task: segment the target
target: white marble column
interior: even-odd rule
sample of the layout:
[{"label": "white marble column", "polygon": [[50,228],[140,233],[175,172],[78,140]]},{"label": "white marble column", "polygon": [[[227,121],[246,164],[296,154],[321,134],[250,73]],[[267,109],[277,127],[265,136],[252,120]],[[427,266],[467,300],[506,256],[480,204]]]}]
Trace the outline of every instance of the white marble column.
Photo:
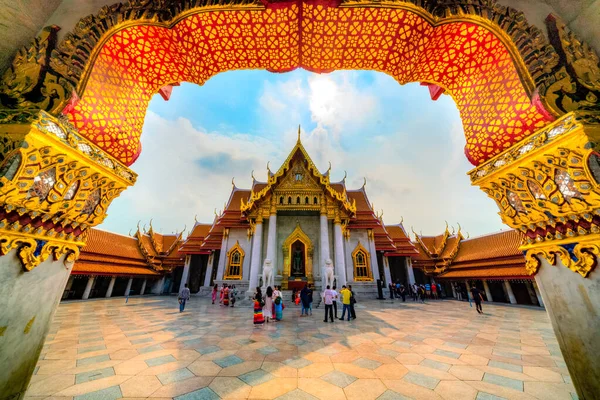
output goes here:
[{"label": "white marble column", "polygon": [[95,277],[94,276],[90,276],[88,279],[88,281],[82,297],[82,299],[88,299],[92,290],[95,279]]},{"label": "white marble column", "polygon": [[532,283],[533,288],[535,292],[535,294],[541,307],[545,307],[544,304],[542,297],[537,284],[535,280],[533,280]]},{"label": "white marble column", "polygon": [[471,300],[473,300],[472,296],[471,291],[470,292],[471,286],[469,284],[468,280],[465,280],[466,289],[468,298]]},{"label": "white marble column", "polygon": [[252,253],[250,271],[249,286],[248,291],[253,293],[258,284],[258,275],[261,268],[261,262],[263,227],[263,222],[262,217],[256,218],[255,228],[252,245]]},{"label": "white marble column", "polygon": [[109,284],[105,297],[109,299],[112,295],[113,290],[116,279],[116,278],[117,277],[113,276],[110,281]]},{"label": "white marble column", "polygon": [[277,275],[281,275],[282,271],[280,269],[276,259],[277,257],[277,216],[275,211],[272,211],[269,217],[269,223],[267,241],[267,253],[265,258],[267,258],[271,260],[274,272],[275,270]]},{"label": "white marble column", "polygon": [[405,257],[405,261],[407,273],[408,280],[410,285],[416,284],[415,283],[414,271],[412,265],[412,261],[410,257]]},{"label": "white marble column", "polygon": [[334,245],[335,269],[335,273],[337,276],[337,286],[341,288],[341,286],[347,284],[346,269],[344,255],[344,246],[342,230],[340,221],[334,221]]},{"label": "white marble column", "polygon": [[146,277],[143,281],[142,286],[140,291],[140,295],[144,295],[145,290],[146,288],[147,280]]},{"label": "white marble column", "polygon": [[222,280],[224,276],[224,272],[226,261],[228,249],[228,243],[229,233],[227,232],[228,233],[223,235],[223,236],[220,254],[218,263],[216,279],[218,280]]},{"label": "white marble column", "polygon": [[484,289],[486,296],[488,302],[494,301],[493,300],[492,295],[490,290],[489,287],[487,280],[484,279],[483,282]]},{"label": "white marble column", "polygon": [[508,295],[510,303],[513,304],[517,304],[517,302],[513,292],[509,281],[508,280],[504,280],[504,283],[505,289]]},{"label": "white marble column", "polygon": [[208,287],[212,286],[211,285],[211,279],[214,267],[215,251],[211,252],[208,258],[207,263],[206,274],[205,272],[204,282],[203,286]]},{"label": "white marble column", "polygon": [[374,233],[372,230],[369,236],[369,247],[371,264],[371,268],[373,276],[374,281],[380,279],[378,264],[377,256],[374,238]]},{"label": "white marble column", "polygon": [[133,278],[129,278],[124,295],[127,296],[128,296],[131,290],[131,289]]},{"label": "white marble column", "polygon": [[187,254],[185,260],[185,262],[181,278],[179,290],[179,294],[183,290],[186,284],[188,283],[190,266],[191,262],[191,255]]},{"label": "white marble column", "polygon": [[389,264],[389,260],[387,256],[382,256],[383,261],[385,280],[386,280],[385,285],[386,288],[389,288],[389,284],[391,283],[393,284],[391,276],[391,273]]},{"label": "white marble column", "polygon": [[332,257],[330,255],[329,240],[328,219],[326,214],[326,210],[322,210],[320,217],[320,262],[317,269],[321,275],[321,285],[323,289],[325,289],[326,283],[326,279],[325,274],[322,273],[326,261]]},{"label": "white marble column", "polygon": [[158,294],[158,295],[162,294],[162,291],[164,287],[165,279],[166,279],[164,275],[163,275],[155,284],[152,289],[152,293],[154,294]]}]

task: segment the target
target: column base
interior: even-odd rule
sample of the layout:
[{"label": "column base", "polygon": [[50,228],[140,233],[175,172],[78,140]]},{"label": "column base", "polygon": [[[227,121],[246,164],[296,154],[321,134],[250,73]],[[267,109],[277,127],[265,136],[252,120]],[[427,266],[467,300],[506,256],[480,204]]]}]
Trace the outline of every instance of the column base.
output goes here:
[{"label": "column base", "polygon": [[535,277],[538,286],[557,338],[560,348],[580,400],[597,398],[600,388],[600,341],[598,337],[600,329],[600,271],[593,271],[585,278],[565,267],[559,259],[554,267],[543,258],[541,267]]},{"label": "column base", "polygon": [[72,262],[67,268],[64,263],[64,256],[55,262],[51,257],[29,272],[24,272],[21,262],[17,256],[17,251],[13,250],[4,256],[0,257],[0,308],[2,315],[0,322],[0,334],[1,338],[0,355],[0,399],[21,399],[25,393],[41,352],[54,315],[72,269]]}]

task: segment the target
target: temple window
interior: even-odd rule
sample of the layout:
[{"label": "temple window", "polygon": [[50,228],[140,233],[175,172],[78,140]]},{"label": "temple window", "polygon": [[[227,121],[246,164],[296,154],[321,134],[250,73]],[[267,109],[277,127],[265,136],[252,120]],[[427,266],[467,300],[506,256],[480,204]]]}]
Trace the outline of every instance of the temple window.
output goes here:
[{"label": "temple window", "polygon": [[360,242],[359,242],[356,248],[352,254],[353,261],[354,265],[354,281],[373,281],[370,265],[370,257],[368,251],[364,248]]},{"label": "temple window", "polygon": [[315,196],[313,200],[315,205],[319,204],[318,203],[318,198]]},{"label": "temple window", "polygon": [[309,199],[307,196],[305,199],[305,204],[309,204]]},{"label": "temple window", "polygon": [[288,196],[288,204],[292,204],[292,200],[291,196]]},{"label": "temple window", "polygon": [[282,196],[280,196],[279,200],[279,204],[283,205],[284,203],[284,197]]},{"label": "temple window", "polygon": [[296,204],[300,204],[301,203],[299,195],[298,197],[297,195]]},{"label": "temple window", "polygon": [[242,280],[242,268],[244,256],[245,254],[242,248],[240,247],[239,242],[235,242],[237,243],[231,248],[227,254],[227,258],[228,262],[224,279],[233,280]]}]

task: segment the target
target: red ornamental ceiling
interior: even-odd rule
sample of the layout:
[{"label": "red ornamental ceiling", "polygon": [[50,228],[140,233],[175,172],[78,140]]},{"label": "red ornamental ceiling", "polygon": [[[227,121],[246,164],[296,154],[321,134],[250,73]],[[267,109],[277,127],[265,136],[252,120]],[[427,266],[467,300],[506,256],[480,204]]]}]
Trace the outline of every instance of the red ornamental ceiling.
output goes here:
[{"label": "red ornamental ceiling", "polygon": [[317,72],[328,72],[336,70],[373,70],[385,72],[402,84],[410,82],[428,82],[440,85],[454,98],[462,118],[466,139],[465,155],[475,165],[482,163],[546,124],[544,117],[532,104],[522,84],[508,51],[493,33],[475,24],[458,22],[433,27],[419,15],[406,10],[378,8],[342,8],[303,4],[302,9],[295,3],[273,9],[254,11],[209,11],[187,16],[171,28],[146,25],[134,26],[118,31],[105,43],[98,56],[80,101],[67,115],[81,133],[127,165],[131,165],[141,152],[140,137],[147,106],[152,96],[164,85],[184,81],[202,84],[217,73],[231,70],[264,69],[275,72],[284,72],[300,67]]}]

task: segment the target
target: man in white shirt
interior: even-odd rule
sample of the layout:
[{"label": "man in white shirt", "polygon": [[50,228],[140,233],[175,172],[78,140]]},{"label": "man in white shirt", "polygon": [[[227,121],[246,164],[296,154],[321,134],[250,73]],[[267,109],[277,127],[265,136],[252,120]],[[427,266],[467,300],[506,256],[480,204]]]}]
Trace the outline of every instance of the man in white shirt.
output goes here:
[{"label": "man in white shirt", "polygon": [[333,310],[335,319],[338,319],[337,308],[337,304],[339,299],[339,295],[336,289],[336,286],[333,286],[332,290],[334,294],[333,306]]},{"label": "man in white shirt", "polygon": [[323,293],[322,297],[325,305],[325,315],[324,322],[327,322],[327,317],[329,311],[329,316],[332,323],[334,322],[333,317],[333,307],[335,292],[331,290],[329,285],[327,285],[326,289]]}]

